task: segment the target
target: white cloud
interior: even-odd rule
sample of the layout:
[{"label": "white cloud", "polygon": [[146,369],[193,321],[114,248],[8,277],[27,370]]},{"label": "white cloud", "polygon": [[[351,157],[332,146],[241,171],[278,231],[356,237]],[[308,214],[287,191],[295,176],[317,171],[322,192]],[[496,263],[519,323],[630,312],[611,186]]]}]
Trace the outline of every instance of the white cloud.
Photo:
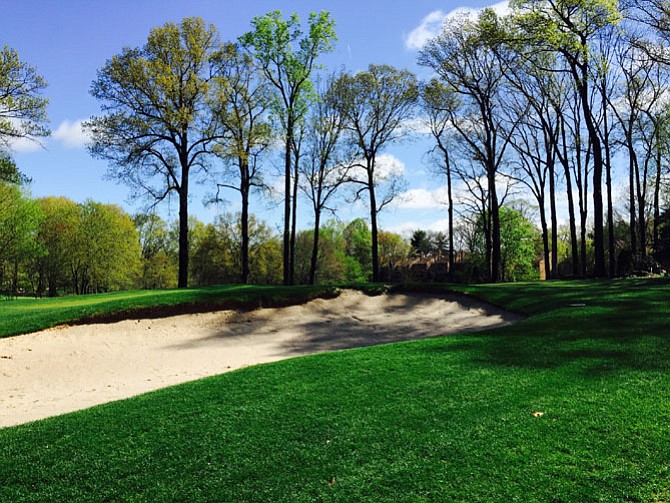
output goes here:
[{"label": "white cloud", "polygon": [[[405,38],[405,45],[407,49],[414,50],[419,50],[423,48],[429,40],[439,35],[446,20],[458,17],[465,17],[476,18],[483,8],[459,7],[447,13],[440,10],[433,11],[423,18],[420,24],[409,33]],[[498,16],[503,17],[509,15],[511,11],[508,0],[505,0],[489,6]]]},{"label": "white cloud", "polygon": [[89,140],[89,137],[82,127],[83,120],[69,121],[65,119],[52,134],[53,138],[59,141],[65,146],[69,148],[83,148]]},{"label": "white cloud", "polygon": [[400,195],[394,202],[393,206],[400,209],[413,209],[417,210],[430,209],[434,209],[442,207],[443,203],[439,199],[439,190],[432,192],[426,189],[421,188],[417,189],[411,189]]},{"label": "white cloud", "polygon": [[[383,154],[376,157],[375,170],[375,179],[378,181],[382,181],[386,180],[392,176],[402,176],[405,171],[405,164],[398,158],[390,154]],[[363,181],[367,181],[367,175],[363,168],[359,167],[356,167],[352,175],[356,179]],[[360,165],[364,165],[365,161],[361,159],[354,161],[354,164]]]},{"label": "white cloud", "polygon": [[37,139],[23,138],[18,139],[13,139],[9,141],[9,147],[11,151],[16,152],[25,153],[38,151],[44,147],[43,143]]},{"label": "white cloud", "polygon": [[439,34],[448,15],[441,10],[437,10],[430,13],[422,19],[421,23],[408,34],[405,39],[405,46],[409,49],[418,50],[424,47],[428,41]]}]

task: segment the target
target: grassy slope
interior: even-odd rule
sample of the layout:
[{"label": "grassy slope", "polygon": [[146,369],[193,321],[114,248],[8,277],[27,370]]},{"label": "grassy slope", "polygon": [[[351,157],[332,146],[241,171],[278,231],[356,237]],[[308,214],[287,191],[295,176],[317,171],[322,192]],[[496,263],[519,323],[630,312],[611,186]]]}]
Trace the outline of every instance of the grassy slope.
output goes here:
[{"label": "grassy slope", "polygon": [[466,287],[466,292],[531,315],[524,323],[491,332],[397,344],[289,360],[247,369],[32,424],[0,430],[0,500],[25,501],[67,500],[210,501],[568,501],[670,501],[670,286],[667,281],[590,282]]},{"label": "grassy slope", "polygon": [[299,303],[317,296],[331,295],[333,287],[269,287],[242,285],[225,285],[213,287],[178,290],[117,292],[105,294],[43,299],[22,298],[9,301],[0,301],[0,338],[34,331],[62,324],[86,321],[107,321],[132,316],[146,317],[241,306],[255,307],[269,305],[282,305]]}]

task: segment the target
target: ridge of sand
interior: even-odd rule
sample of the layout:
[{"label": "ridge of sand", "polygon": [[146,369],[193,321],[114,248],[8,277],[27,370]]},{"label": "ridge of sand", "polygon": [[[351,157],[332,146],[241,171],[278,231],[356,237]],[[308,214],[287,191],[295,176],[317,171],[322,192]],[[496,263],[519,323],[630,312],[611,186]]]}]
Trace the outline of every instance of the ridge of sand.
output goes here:
[{"label": "ridge of sand", "polygon": [[269,362],[307,354],[430,337],[494,327],[518,321],[520,317],[465,297],[412,294],[391,294],[371,297],[356,291],[344,291],[338,298],[318,299],[299,306],[261,309],[250,312],[223,311],[200,314],[182,315],[159,319],[130,320],[114,323],[62,327],[0,340],[0,428],[73,411],[255,364]]}]

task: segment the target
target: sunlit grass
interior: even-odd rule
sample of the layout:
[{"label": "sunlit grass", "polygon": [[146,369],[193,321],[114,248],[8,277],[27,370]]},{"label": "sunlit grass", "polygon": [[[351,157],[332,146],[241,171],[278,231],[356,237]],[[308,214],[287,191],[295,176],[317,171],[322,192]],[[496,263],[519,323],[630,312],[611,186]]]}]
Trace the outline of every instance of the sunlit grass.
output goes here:
[{"label": "sunlit grass", "polygon": [[650,281],[560,282],[459,287],[463,291],[530,316],[523,322],[497,330],[304,357],[246,369],[36,423],[0,430],[0,501],[283,501],[608,502],[666,502],[670,489],[670,287],[668,281]]}]

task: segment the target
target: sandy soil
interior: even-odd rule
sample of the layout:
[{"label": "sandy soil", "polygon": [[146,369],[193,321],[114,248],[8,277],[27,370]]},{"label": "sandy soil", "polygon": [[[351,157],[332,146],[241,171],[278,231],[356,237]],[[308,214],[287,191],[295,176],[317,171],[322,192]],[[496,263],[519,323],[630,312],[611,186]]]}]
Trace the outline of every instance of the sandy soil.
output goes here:
[{"label": "sandy soil", "polygon": [[176,384],[248,366],[307,354],[443,335],[492,327],[517,321],[518,317],[471,299],[422,295],[383,295],[371,298],[359,292],[347,291],[335,299],[319,299],[300,306],[246,312],[224,311],[148,320],[130,320],[109,324],[63,327],[0,340],[0,428],[77,410]]}]

